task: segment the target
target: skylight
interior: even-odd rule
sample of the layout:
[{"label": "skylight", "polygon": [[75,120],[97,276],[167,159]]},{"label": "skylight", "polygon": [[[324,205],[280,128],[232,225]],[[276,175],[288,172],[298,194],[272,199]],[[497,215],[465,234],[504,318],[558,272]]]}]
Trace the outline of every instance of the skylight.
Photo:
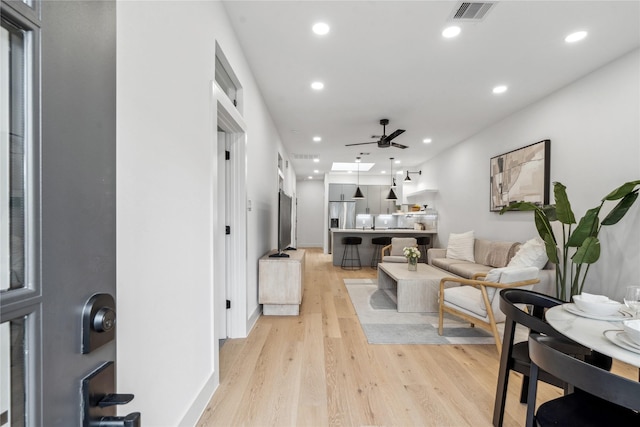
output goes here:
[{"label": "skylight", "polygon": [[349,171],[354,172],[358,171],[363,172],[369,171],[376,163],[366,163],[362,162],[358,163],[354,162],[352,163],[348,163],[334,162],[332,165],[331,171],[336,172],[347,172]]}]

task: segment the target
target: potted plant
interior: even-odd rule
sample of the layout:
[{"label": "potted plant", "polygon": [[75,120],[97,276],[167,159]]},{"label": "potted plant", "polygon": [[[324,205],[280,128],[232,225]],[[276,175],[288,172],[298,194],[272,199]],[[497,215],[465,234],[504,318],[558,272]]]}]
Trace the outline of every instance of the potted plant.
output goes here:
[{"label": "potted plant", "polygon": [[[512,210],[533,211],[535,224],[538,232],[544,242],[549,261],[556,264],[556,296],[561,299],[570,299],[574,295],[581,294],[590,265],[594,263],[599,259],[601,249],[598,235],[602,226],[610,226],[619,222],[638,198],[638,188],[640,180],[624,183],[602,199],[599,205],[588,210],[580,220],[575,228],[576,220],[567,195],[565,186],[559,182],[553,182],[555,205],[545,205],[541,206],[527,202],[515,202],[503,208],[499,214]],[[600,211],[606,201],[619,201],[602,221],[598,220]],[[560,248],[551,225],[552,221],[559,221],[562,225],[562,239]]]}]

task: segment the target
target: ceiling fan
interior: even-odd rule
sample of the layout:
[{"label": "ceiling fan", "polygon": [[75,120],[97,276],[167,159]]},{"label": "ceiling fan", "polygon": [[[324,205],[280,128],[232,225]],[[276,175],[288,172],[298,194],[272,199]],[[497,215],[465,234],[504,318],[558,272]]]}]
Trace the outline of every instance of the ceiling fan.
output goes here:
[{"label": "ceiling fan", "polygon": [[392,142],[391,141],[395,138],[406,131],[402,129],[398,129],[389,135],[386,135],[386,127],[389,123],[389,119],[381,119],[380,123],[383,127],[383,136],[372,136],[372,138],[381,138],[377,141],[361,143],[347,144],[345,146],[350,146],[370,144],[377,144],[379,148],[387,148],[392,146],[399,148],[404,149],[408,148],[408,146]]}]

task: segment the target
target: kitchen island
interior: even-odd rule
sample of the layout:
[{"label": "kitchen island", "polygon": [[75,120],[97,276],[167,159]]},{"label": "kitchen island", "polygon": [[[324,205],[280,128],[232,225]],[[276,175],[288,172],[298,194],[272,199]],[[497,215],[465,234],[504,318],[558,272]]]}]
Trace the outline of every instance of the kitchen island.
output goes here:
[{"label": "kitchen island", "polygon": [[361,264],[363,268],[369,267],[376,246],[371,244],[371,239],[377,237],[421,237],[430,236],[432,243],[437,231],[433,229],[419,230],[411,229],[331,229],[332,236],[331,241],[332,243],[331,252],[333,256],[333,265],[340,266],[344,250],[344,246],[342,243],[342,237],[362,237],[362,244],[358,246]]}]

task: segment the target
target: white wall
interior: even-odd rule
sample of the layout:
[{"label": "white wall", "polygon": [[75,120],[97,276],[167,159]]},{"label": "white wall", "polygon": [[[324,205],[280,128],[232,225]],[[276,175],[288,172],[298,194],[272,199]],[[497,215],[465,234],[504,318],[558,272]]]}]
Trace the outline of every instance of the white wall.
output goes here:
[{"label": "white wall", "polygon": [[[214,324],[214,265],[223,255],[213,251],[213,236],[226,225],[216,216],[215,207],[219,202],[215,180],[217,173],[216,103],[212,102],[211,83],[214,79],[215,42],[219,43],[244,89],[244,116],[246,127],[247,199],[252,201],[252,210],[247,213],[247,271],[246,332],[250,329],[260,311],[257,302],[257,259],[276,244],[277,182],[277,150],[288,159],[220,2],[138,2],[120,1],[117,8],[118,46],[117,228],[118,250],[117,296],[119,313],[118,356],[118,389],[134,393],[137,398],[120,411],[142,411],[145,426],[194,425],[201,409],[218,385],[218,338]],[[285,186],[290,194],[295,192],[295,173],[290,167],[285,176]]]},{"label": "white wall", "polygon": [[324,238],[328,228],[325,218],[327,207],[324,201],[324,183],[319,180],[300,180],[297,184],[297,192],[298,198],[297,202],[298,208],[297,245],[300,247],[322,247]]},{"label": "white wall", "polygon": [[[582,217],[587,209],[598,206],[601,198],[625,182],[640,179],[640,52],[636,50],[477,134],[421,166],[423,173],[419,180],[420,188],[437,188],[439,192],[433,201],[439,212],[438,246],[446,247],[449,233],[475,230],[476,236],[485,238],[523,241],[537,235],[530,212],[512,212],[501,215],[489,211],[489,158],[544,139],[551,139],[551,182],[558,181],[565,185],[576,218]],[[624,220],[612,227],[604,227],[600,233],[602,248],[602,258],[590,269],[585,290],[603,292],[621,301],[624,285],[639,284],[637,269],[640,264],[640,203],[636,203]]]}]

